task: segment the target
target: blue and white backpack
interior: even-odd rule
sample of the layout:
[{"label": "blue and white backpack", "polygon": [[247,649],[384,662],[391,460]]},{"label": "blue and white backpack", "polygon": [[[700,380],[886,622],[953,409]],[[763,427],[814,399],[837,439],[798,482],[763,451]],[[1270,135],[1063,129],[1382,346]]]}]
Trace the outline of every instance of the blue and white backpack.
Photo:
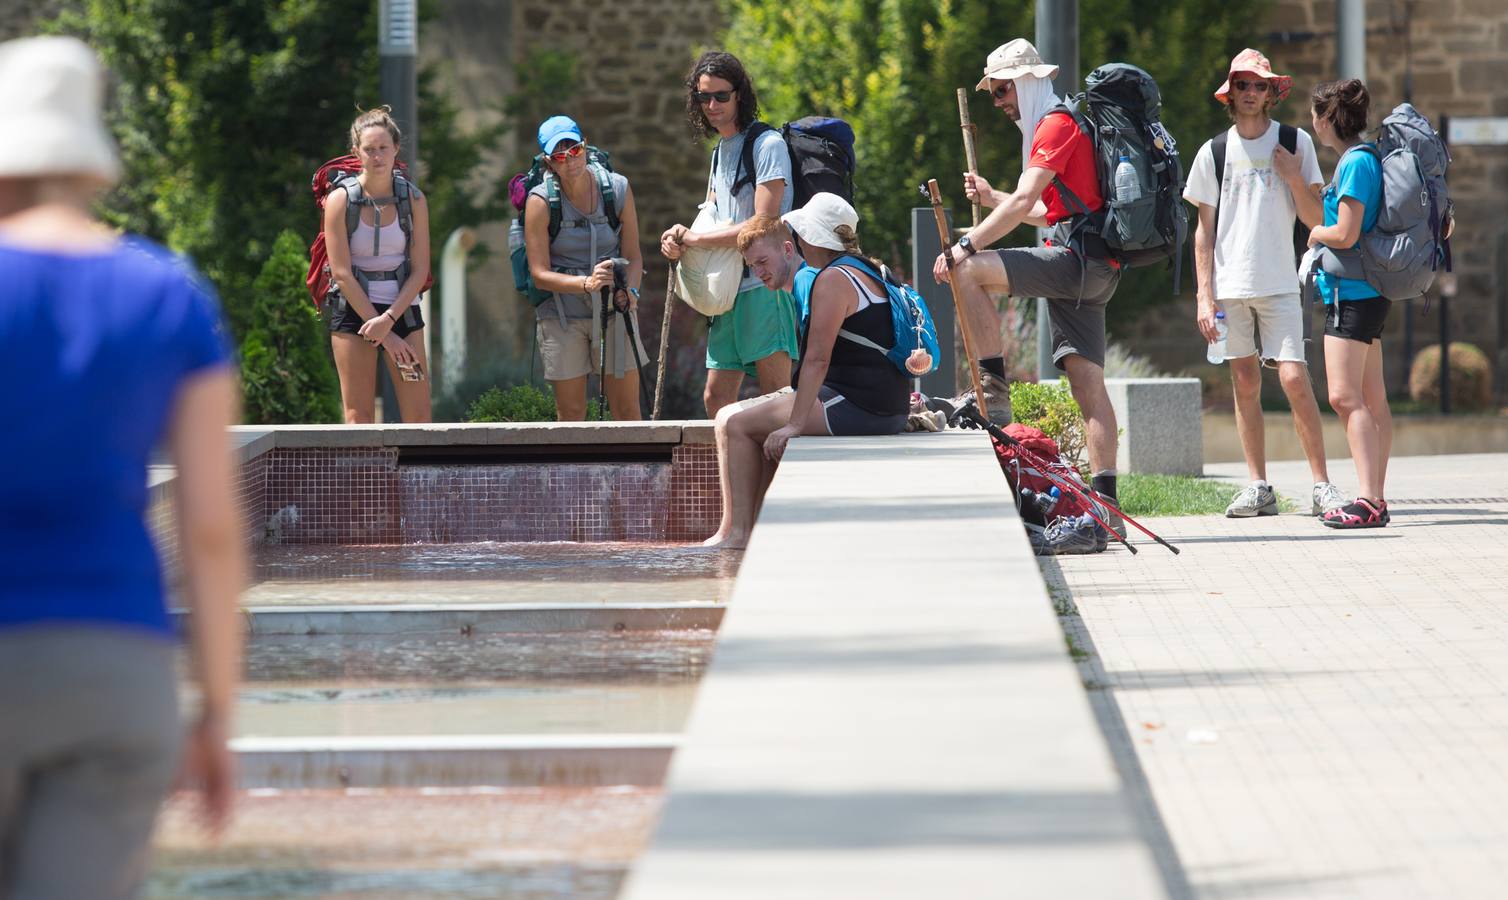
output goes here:
[{"label": "blue and white backpack", "polygon": [[[920,377],[906,369],[906,360],[915,349],[924,349],[933,360],[929,372],[937,370],[941,356],[936,327],[925,301],[913,287],[901,281],[883,264],[877,272],[869,261],[857,256],[844,254],[827,265],[843,265],[855,268],[879,281],[885,288],[890,308],[895,337],[891,347],[884,347],[863,336],[844,329],[839,331],[839,337],[883,353],[907,378]],[[810,284],[820,272],[811,269],[806,291],[799,290],[803,280],[801,272],[796,278],[801,331],[805,332],[810,315]]]}]

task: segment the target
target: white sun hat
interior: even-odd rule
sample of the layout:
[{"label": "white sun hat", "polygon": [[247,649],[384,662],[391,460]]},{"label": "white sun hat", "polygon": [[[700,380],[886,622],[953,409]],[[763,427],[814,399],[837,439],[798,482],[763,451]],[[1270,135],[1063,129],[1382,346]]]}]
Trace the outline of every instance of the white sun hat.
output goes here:
[{"label": "white sun hat", "polygon": [[93,51],[82,42],[72,37],[33,37],[0,43],[0,107],[5,117],[7,138],[0,142],[0,177],[29,177],[76,174],[91,175],[112,184],[120,178],[120,165],[113,142],[102,121],[104,73]]},{"label": "white sun hat", "polygon": [[859,217],[851,205],[840,196],[827,192],[818,192],[804,206],[787,213],[781,218],[808,244],[839,252],[846,250],[843,243],[836,230],[845,225],[856,233]]},{"label": "white sun hat", "polygon": [[1011,80],[1026,74],[1051,80],[1059,73],[1059,66],[1046,64],[1033,44],[1024,38],[1016,38],[998,47],[991,52],[984,67],[984,77],[976,84],[976,90],[987,90],[991,80]]}]

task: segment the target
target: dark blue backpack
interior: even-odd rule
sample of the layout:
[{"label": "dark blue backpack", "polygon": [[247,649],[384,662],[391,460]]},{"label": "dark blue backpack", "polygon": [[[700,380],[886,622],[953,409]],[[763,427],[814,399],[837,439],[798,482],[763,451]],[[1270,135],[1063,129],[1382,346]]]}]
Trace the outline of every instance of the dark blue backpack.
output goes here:
[{"label": "dark blue backpack", "polygon": [[[793,189],[793,208],[801,208],[815,193],[828,192],[842,197],[851,204],[853,200],[853,180],[856,162],[854,133],[850,125],[842,119],[827,117],[809,116],[785,124],[779,130],[792,159]],[[769,124],[757,121],[748,128],[731,192],[736,196],[743,186],[754,183],[754,151],[757,138],[765,132],[775,130]]]},{"label": "dark blue backpack", "polygon": [[[923,349],[931,356],[932,366],[929,372],[937,370],[941,356],[936,327],[926,303],[914,288],[900,281],[888,268],[883,266],[877,272],[870,261],[851,255],[842,255],[827,265],[851,266],[871,276],[884,285],[889,303],[894,333],[892,346],[884,347],[858,334],[842,329],[838,336],[860,345],[880,351],[908,378],[920,377],[906,368],[906,360],[915,349]],[[806,331],[810,314],[810,287],[819,271],[811,270],[814,274],[805,281],[805,291],[801,290],[803,280],[799,274],[796,282],[801,332]]]}]

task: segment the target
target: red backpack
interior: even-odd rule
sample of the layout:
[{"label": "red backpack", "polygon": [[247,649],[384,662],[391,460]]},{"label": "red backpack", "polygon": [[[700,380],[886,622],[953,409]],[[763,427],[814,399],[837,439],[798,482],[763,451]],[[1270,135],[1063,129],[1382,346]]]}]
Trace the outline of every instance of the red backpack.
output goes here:
[{"label": "red backpack", "polygon": [[[1039,494],[1049,493],[1055,484],[1044,473],[1044,468],[1059,481],[1066,481],[1088,494],[1089,489],[1072,466],[1063,459],[1055,442],[1039,429],[1018,423],[1012,423],[1004,428],[1005,433],[1021,443],[1035,459],[1028,460],[1016,446],[992,439],[999,463],[1018,501],[1023,488]],[[1060,490],[1060,495],[1051,517],[1080,515],[1090,509],[1090,505],[1071,491]]]},{"label": "red backpack", "polygon": [[[357,177],[361,170],[360,162],[353,154],[326,161],[313,175],[311,186],[320,215],[321,227],[310,249],[310,264],[306,278],[306,285],[316,306],[320,305],[330,292],[337,290],[331,276],[323,224],[323,213],[328,195],[337,188],[344,189],[348,197],[346,216],[348,240],[359,223],[360,208],[364,205],[377,206],[377,202],[366,197]],[[394,194],[398,207],[398,220],[405,236],[405,261],[400,271],[399,284],[406,280],[412,240],[412,183],[407,179],[407,166],[400,160],[394,167]],[[433,267],[421,290],[428,291],[433,283]]]}]

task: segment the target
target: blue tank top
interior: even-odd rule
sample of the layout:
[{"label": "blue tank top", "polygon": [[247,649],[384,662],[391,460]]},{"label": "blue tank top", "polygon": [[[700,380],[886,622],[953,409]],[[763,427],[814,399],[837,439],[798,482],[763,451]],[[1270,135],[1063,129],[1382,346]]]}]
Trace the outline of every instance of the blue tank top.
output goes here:
[{"label": "blue tank top", "polygon": [[145,522],[148,455],[165,437],[174,396],[186,377],[230,361],[213,290],[183,262],[149,241],[131,238],[103,251],[73,254],[25,249],[0,242],[0,283],[5,286],[0,308],[0,381],[7,385],[7,432],[0,449],[0,553],[0,629],[45,622],[117,624],[171,635],[158,559]]}]

